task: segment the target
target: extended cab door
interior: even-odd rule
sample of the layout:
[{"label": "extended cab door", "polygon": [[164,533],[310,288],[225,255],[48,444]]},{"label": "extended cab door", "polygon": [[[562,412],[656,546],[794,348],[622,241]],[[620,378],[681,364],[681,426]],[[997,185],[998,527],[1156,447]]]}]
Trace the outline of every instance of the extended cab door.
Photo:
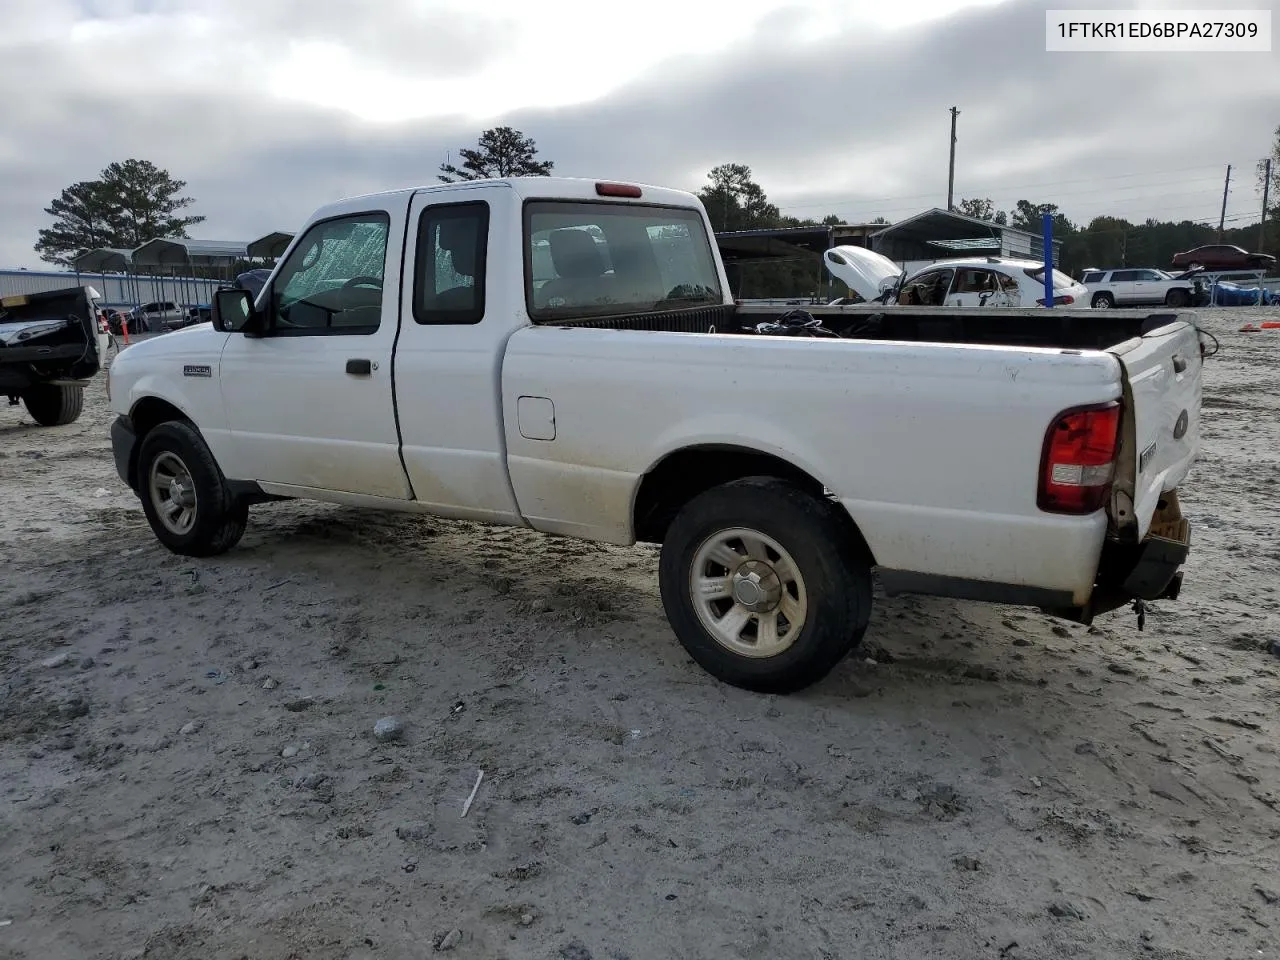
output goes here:
[{"label": "extended cab door", "polygon": [[[403,462],[411,483],[413,497],[440,515],[498,522],[521,522],[508,476],[500,377],[508,336],[527,321],[524,300],[521,209],[518,194],[507,185],[487,184],[418,191],[412,200],[406,244],[404,290],[395,363],[395,394],[400,416]],[[540,410],[539,399],[528,402]]]},{"label": "extended cab door", "polygon": [[399,460],[391,358],[398,323],[399,259],[406,213],[388,208],[352,211],[315,222],[296,242],[257,302],[268,326],[263,336],[230,335],[221,357],[220,377],[230,436],[230,451],[222,468],[231,477],[284,486],[407,499],[410,492]]},{"label": "extended cab door", "polygon": [[1136,523],[1139,538],[1145,537],[1163,492],[1175,489],[1185,478],[1199,449],[1202,359],[1198,332],[1193,325],[1181,322],[1157,330],[1112,349],[1124,368],[1126,420],[1116,482],[1117,504],[1113,516],[1121,527]]}]

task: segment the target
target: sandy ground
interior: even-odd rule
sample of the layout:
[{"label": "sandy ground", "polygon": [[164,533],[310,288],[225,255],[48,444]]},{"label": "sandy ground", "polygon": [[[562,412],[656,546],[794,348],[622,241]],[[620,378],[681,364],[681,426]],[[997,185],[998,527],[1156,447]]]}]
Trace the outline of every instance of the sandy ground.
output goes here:
[{"label": "sandy ground", "polygon": [[[1204,312],[1224,351],[1207,365],[1204,458],[1183,494],[1196,539],[1182,600],[1152,609],[1143,634],[1126,610],[1089,629],[1058,624],[1032,611],[926,599],[879,600],[866,650],[818,688],[788,699],[752,695],[716,684],[683,655],[661,616],[653,550],[602,548],[515,531],[293,503],[257,508],[242,546],[215,561],[189,562],[163,551],[112,470],[100,383],[77,425],[35,430],[18,407],[0,413],[0,957],[196,960],[362,960],[447,954],[463,958],[961,958],[1276,957],[1280,938],[1279,659],[1264,648],[1280,635],[1280,551],[1274,497],[1280,459],[1280,332],[1236,333],[1251,310]],[[403,722],[402,739],[379,743],[373,728],[386,715]],[[485,773],[467,817],[460,815],[480,770]]]}]

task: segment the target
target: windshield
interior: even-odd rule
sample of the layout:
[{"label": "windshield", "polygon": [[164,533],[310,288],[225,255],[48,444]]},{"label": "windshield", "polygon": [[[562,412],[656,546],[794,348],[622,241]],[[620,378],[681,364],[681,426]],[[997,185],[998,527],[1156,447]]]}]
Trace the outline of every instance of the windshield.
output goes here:
[{"label": "windshield", "polygon": [[[1065,274],[1055,269],[1052,274],[1053,282],[1053,289],[1058,290],[1066,289],[1075,285],[1075,281]],[[1044,266],[1037,269],[1026,269],[1024,272],[1035,281],[1043,285],[1044,277]]]},{"label": "windshield", "polygon": [[696,209],[596,202],[536,201],[526,205],[525,230],[528,310],[532,319],[636,313],[724,302],[713,252],[701,215]]}]

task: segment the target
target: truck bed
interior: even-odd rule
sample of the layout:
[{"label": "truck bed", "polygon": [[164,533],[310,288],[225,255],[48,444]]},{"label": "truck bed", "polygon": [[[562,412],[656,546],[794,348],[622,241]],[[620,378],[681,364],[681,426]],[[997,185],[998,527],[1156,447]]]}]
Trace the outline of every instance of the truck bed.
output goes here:
[{"label": "truck bed", "polygon": [[[846,339],[1090,350],[1104,350],[1177,321],[1195,322],[1195,313],[1158,309],[1145,309],[1096,311],[1088,309],[1001,309],[859,306],[812,306],[799,308],[822,320],[826,327]],[[682,333],[737,333],[754,336],[753,325],[775,319],[790,311],[772,305],[718,305],[709,307],[616,317],[556,321],[549,326]]]}]

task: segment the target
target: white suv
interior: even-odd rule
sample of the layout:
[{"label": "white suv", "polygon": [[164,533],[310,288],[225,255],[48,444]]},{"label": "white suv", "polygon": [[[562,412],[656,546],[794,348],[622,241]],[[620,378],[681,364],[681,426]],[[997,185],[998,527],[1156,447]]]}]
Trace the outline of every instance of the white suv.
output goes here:
[{"label": "white suv", "polygon": [[1084,273],[1081,280],[1088,289],[1090,305],[1095,309],[1160,304],[1175,308],[1191,306],[1195,298],[1195,287],[1192,279],[1176,279],[1166,272],[1152,268],[1126,268],[1111,270],[1088,269]]}]

